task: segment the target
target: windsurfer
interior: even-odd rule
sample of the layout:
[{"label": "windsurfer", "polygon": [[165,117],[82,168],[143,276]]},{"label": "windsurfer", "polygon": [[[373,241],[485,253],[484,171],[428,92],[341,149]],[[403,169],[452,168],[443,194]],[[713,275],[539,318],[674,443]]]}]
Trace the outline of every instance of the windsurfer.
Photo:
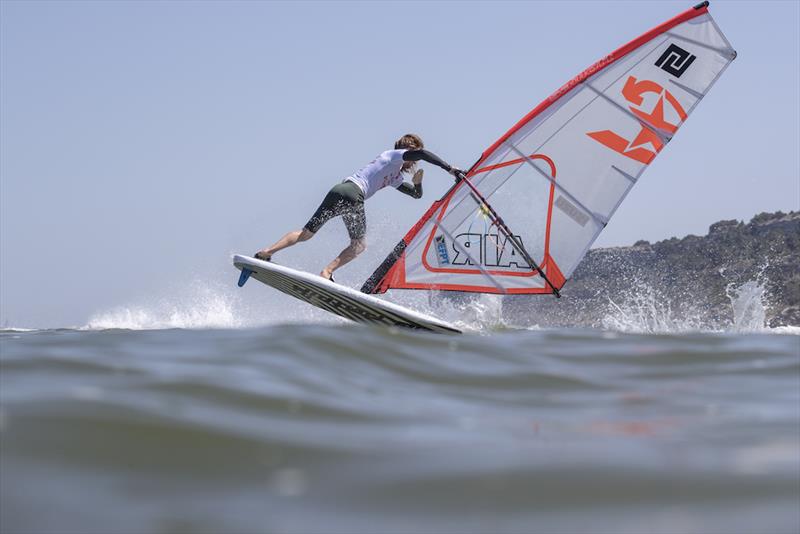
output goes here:
[{"label": "windsurfer", "polygon": [[[336,185],[330,190],[314,214],[302,229],[289,232],[271,246],[260,250],[254,255],[258,259],[269,261],[274,253],[303,241],[311,239],[322,226],[333,217],[342,216],[350,238],[350,244],[319,273],[324,278],[333,280],[332,275],[334,271],[351,261],[366,249],[366,220],[363,202],[384,187],[391,185],[401,192],[417,199],[422,197],[423,169],[415,169],[418,161],[425,161],[442,168],[458,179],[463,177],[463,171],[448,164],[431,152],[424,149],[424,145],[421,138],[414,134],[406,134],[396,142],[394,150],[385,151],[371,162]],[[405,182],[402,176],[415,170],[411,183]]]}]

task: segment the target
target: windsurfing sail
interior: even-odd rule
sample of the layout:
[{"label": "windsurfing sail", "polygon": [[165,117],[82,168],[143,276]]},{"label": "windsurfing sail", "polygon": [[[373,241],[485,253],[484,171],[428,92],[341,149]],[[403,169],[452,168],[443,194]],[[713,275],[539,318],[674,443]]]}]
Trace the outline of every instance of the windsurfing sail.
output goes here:
[{"label": "windsurfing sail", "polygon": [[427,210],[360,290],[366,293],[382,293],[391,288],[448,290],[506,294],[557,294],[639,178],[737,55],[708,12],[708,2],[703,2],[631,41],[582,72],[530,112],[484,152],[465,176]]}]

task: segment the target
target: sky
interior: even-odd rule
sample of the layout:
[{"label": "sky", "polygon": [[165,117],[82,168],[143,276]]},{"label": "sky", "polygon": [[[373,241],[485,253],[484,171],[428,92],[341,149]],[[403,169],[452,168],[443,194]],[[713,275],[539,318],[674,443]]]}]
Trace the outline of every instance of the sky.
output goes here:
[{"label": "sky", "polygon": [[[469,168],[479,154],[535,106],[578,73],[614,49],[691,6],[692,2],[73,2],[21,2],[2,0],[0,7],[0,326],[37,328],[82,325],[100,311],[182,292],[182,288],[234,284],[231,253],[251,253],[306,222],[328,189],[409,131],[421,134],[427,147],[454,165]],[[594,246],[618,246],[706,232],[710,224],[722,219],[748,220],[759,212],[800,208],[800,2],[713,1],[709,10],[739,55],[625,200]],[[429,166],[422,201],[384,190],[367,202],[368,251],[336,278],[356,287],[450,183],[448,175]],[[301,250],[286,254],[288,264],[317,272],[348,242],[343,225],[331,223]]]}]

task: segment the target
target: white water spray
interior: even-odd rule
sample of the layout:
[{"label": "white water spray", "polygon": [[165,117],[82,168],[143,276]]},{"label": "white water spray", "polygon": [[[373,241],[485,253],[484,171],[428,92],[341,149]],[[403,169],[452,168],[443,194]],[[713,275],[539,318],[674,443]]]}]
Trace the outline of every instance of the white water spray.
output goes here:
[{"label": "white water spray", "polygon": [[733,318],[733,332],[758,332],[766,330],[766,303],[765,288],[757,281],[748,281],[737,288],[730,285],[726,288],[726,293],[731,303]]},{"label": "white water spray", "polygon": [[177,328],[192,329],[221,328],[235,328],[243,326],[241,316],[236,313],[236,297],[215,288],[200,285],[187,295],[182,295],[171,299],[163,298],[152,304],[143,304],[119,307],[93,315],[88,322],[86,329],[121,329],[140,330]]},{"label": "white water spray", "polygon": [[650,286],[640,286],[635,288],[622,303],[618,304],[609,298],[609,305],[611,310],[601,321],[602,327],[609,330],[637,333],[666,333],[695,331],[704,329],[703,322],[698,313],[682,314],[675,312],[669,299]]},{"label": "white water spray", "polygon": [[673,333],[697,331],[730,331],[740,333],[772,331],[766,325],[766,318],[768,302],[762,273],[755,279],[739,285],[732,283],[727,286],[726,292],[731,308],[731,318],[729,323],[721,324],[711,323],[700,310],[686,310],[684,305],[680,311],[675,311],[674,303],[665,295],[650,286],[640,286],[634,289],[621,304],[609,299],[610,312],[600,321],[604,329],[636,333]]}]

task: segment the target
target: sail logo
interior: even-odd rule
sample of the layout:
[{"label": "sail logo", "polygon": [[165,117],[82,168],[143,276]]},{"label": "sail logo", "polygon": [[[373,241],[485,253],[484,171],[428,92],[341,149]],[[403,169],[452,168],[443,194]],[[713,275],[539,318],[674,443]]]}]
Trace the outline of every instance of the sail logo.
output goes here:
[{"label": "sail logo", "polygon": [[[513,245],[508,237],[502,235],[486,233],[482,234],[466,232],[455,236],[457,243],[453,243],[454,256],[452,260],[452,265],[457,266],[475,265],[476,261],[486,267],[499,267],[523,269],[527,270],[532,268]],[[515,234],[515,239],[521,244],[523,239]]]},{"label": "sail logo", "polygon": [[[588,132],[588,136],[605,146],[629,158],[644,164],[649,164],[661,150],[664,146],[664,142],[655,129],[671,135],[677,131],[679,124],[687,118],[687,114],[674,95],[657,83],[651,80],[638,80],[633,76],[629,76],[621,92],[622,96],[631,104],[629,108],[632,113],[642,121],[640,130],[637,136],[631,141],[614,132],[607,130]],[[645,96],[648,92],[656,94],[655,103],[649,111],[641,109],[645,103]],[[668,103],[672,111],[672,115],[679,117],[676,125],[665,118],[665,108]],[[651,96],[647,101],[653,101]]]},{"label": "sail logo", "polygon": [[435,238],[435,243],[437,254],[437,261],[439,266],[445,265],[449,265],[450,261],[445,239],[444,235],[437,235]]},{"label": "sail logo", "polygon": [[696,58],[696,56],[674,44],[671,44],[654,64],[670,74],[678,78],[686,71]]}]

